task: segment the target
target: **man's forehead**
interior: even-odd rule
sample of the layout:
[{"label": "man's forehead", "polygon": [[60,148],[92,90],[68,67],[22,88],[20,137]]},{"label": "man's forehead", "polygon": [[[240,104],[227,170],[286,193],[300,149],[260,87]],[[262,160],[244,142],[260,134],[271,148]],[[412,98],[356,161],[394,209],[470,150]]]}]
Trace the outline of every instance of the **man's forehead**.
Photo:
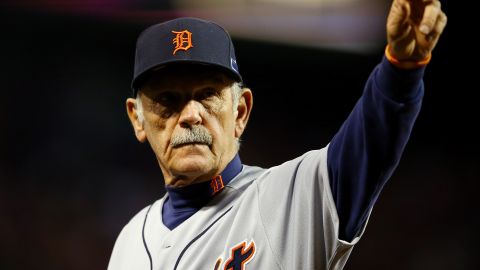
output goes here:
[{"label": "man's forehead", "polygon": [[213,67],[213,66],[197,64],[179,64],[175,65],[171,65],[159,68],[153,71],[147,81],[147,85],[152,83],[157,84],[165,84],[187,82],[199,82],[225,84],[230,84],[234,82],[233,78],[232,78],[225,72],[220,68]]}]

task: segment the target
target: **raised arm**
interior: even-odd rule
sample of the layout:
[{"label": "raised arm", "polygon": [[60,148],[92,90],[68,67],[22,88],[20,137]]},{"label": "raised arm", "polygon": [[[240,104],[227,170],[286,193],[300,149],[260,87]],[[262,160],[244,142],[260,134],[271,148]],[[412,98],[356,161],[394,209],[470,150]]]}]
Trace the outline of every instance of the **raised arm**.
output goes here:
[{"label": "raised arm", "polygon": [[446,16],[441,10],[439,1],[408,0],[394,0],[387,21],[387,33],[388,43],[382,63],[375,68],[367,82],[362,96],[355,106],[352,112],[330,143],[328,155],[328,167],[332,191],[340,220],[340,239],[350,241],[358,234],[384,185],[398,164],[420,108],[423,95],[423,86],[422,79],[425,65],[430,61],[431,54],[446,24]]}]

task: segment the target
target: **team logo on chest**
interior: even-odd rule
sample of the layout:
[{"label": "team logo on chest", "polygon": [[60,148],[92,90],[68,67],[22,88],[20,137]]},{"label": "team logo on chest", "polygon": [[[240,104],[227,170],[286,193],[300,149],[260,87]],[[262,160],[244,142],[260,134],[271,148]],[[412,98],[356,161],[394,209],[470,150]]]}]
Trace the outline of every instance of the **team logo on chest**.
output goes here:
[{"label": "team logo on chest", "polygon": [[246,264],[252,260],[254,256],[256,251],[255,243],[253,240],[247,245],[246,240],[240,243],[233,247],[230,251],[230,257],[225,261],[223,269],[222,266],[223,258],[221,257],[218,258],[215,264],[214,270],[245,270]]}]

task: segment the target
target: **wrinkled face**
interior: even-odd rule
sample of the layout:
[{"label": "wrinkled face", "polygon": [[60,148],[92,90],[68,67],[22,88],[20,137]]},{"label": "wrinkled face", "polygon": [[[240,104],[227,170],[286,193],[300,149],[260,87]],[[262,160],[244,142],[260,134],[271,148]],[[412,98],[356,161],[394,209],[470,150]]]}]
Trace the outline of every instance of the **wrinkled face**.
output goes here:
[{"label": "wrinkled face", "polygon": [[[137,138],[141,141],[147,140],[155,153],[165,179],[166,184],[177,186],[183,186],[208,180],[220,173],[233,158],[237,151],[237,140],[243,131],[244,125],[239,118],[239,112],[233,105],[231,86],[235,82],[217,71],[203,68],[172,68],[163,71],[148,81],[141,89],[139,93],[143,108],[144,122],[138,131],[133,120],[130,116],[137,133]],[[130,98],[127,102],[127,111],[136,112],[129,103],[136,102]],[[245,114],[243,109],[240,109],[241,114]]]}]

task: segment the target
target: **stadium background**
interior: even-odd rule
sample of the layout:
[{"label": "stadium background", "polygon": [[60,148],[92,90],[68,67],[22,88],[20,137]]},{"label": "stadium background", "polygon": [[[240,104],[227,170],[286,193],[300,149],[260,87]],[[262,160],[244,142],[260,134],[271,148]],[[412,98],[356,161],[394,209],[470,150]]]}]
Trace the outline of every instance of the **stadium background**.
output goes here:
[{"label": "stadium background", "polygon": [[[0,269],[105,269],[116,237],[124,224],[137,212],[164,194],[160,170],[149,147],[136,142],[124,109],[124,100],[129,96],[136,36],[146,25],[179,16],[197,16],[217,21],[231,32],[235,42],[239,67],[247,85],[253,89],[255,98],[254,111],[242,143],[241,156],[244,163],[265,166],[272,166],[327,144],[348,114],[359,96],[369,73],[382,57],[384,46],[384,26],[388,5],[385,1],[350,0],[336,1],[298,1],[297,5],[281,0],[233,1],[223,5],[220,1],[112,1],[68,1],[39,0],[35,1],[1,1],[0,6],[0,74],[1,78],[0,113]],[[474,78],[460,61],[463,51],[454,50],[455,41],[462,40],[454,29],[458,29],[453,7],[442,1],[450,21],[425,75],[426,94],[424,105],[401,163],[377,203],[363,239],[354,250],[346,269],[479,269],[478,260],[474,259],[479,228],[478,197],[479,136],[474,129],[478,122],[478,107],[472,83]]]}]

